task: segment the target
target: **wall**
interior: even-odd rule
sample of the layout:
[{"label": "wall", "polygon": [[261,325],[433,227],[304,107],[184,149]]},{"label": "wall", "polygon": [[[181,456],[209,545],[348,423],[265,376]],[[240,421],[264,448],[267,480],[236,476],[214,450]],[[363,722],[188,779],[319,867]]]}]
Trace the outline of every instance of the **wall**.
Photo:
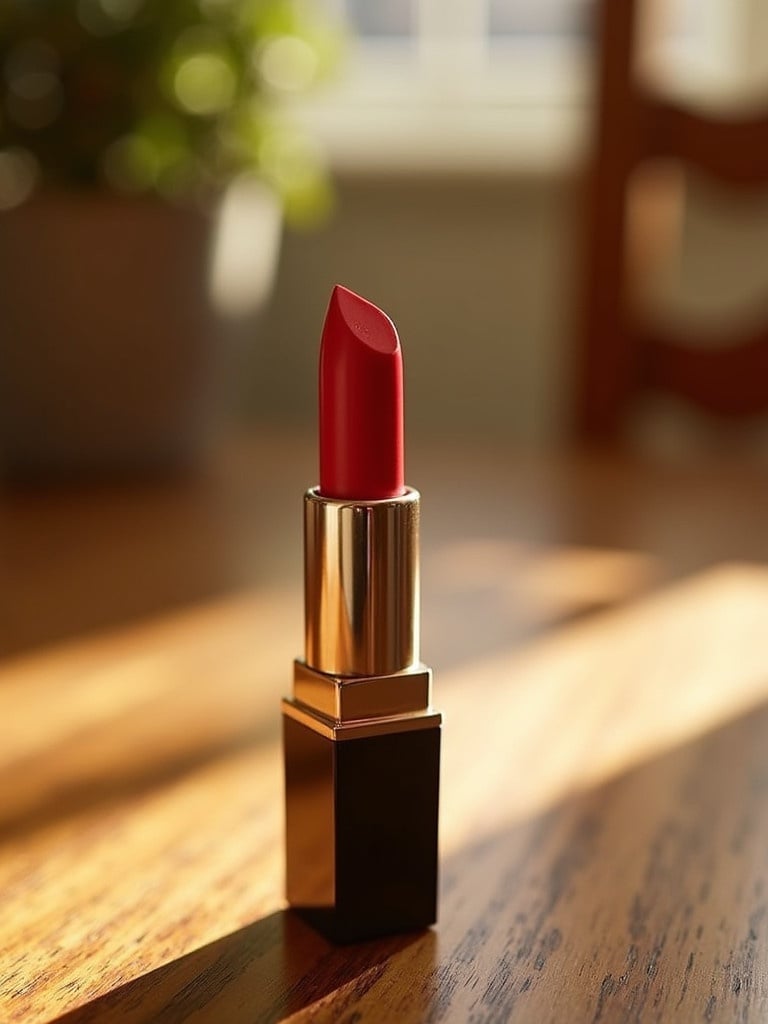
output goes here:
[{"label": "wall", "polygon": [[260,325],[244,378],[245,408],[260,421],[298,424],[310,422],[315,414],[316,361],[320,330],[330,288],[336,282],[344,283],[382,306],[396,322],[403,342],[406,363],[408,428],[414,434],[544,440],[558,433],[567,410],[568,328],[572,289],[574,188],[563,179],[552,177],[433,177],[342,177],[338,182],[338,209],[332,222],[317,234],[285,234],[273,298]]},{"label": "wall", "polygon": [[[578,174],[558,173],[451,177],[440,173],[410,177],[346,176],[339,180],[336,218],[317,234],[285,233],[273,297],[255,335],[240,384],[248,414],[268,424],[306,425],[314,420],[317,347],[329,290],[337,280],[373,299],[391,315],[399,328],[406,358],[408,427],[411,435],[483,438],[520,442],[547,442],[565,435],[569,412],[573,313],[578,270]],[[697,333],[764,317],[768,298],[768,200],[763,196],[734,196],[691,174],[686,191],[679,250],[663,260],[646,291],[658,314],[678,324],[683,338],[689,322]],[[698,416],[676,401],[660,407],[652,401],[637,438],[649,437],[652,448],[708,447],[731,433],[722,423]],[[757,424],[757,444],[764,445],[764,424]]]}]

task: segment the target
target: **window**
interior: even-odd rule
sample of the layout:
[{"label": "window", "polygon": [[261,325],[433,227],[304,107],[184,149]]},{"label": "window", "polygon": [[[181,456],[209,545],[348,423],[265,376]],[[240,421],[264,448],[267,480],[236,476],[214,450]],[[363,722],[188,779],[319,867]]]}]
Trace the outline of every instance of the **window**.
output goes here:
[{"label": "window", "polygon": [[[382,169],[427,167],[437,169],[513,167],[552,168],[577,159],[586,137],[591,79],[591,0],[324,0],[347,27],[351,42],[344,71],[337,83],[312,105],[313,126],[323,135],[337,164]],[[723,25],[732,25],[730,37],[743,37],[749,11],[758,11],[765,0],[641,0],[639,6],[650,18],[653,59],[647,64],[666,86],[689,80],[702,94],[716,81],[710,66],[723,62]],[[740,72],[743,58],[733,51],[724,62]]]},{"label": "window", "polygon": [[437,104],[447,101],[513,101],[522,94],[531,95],[530,80],[535,69],[538,94],[554,94],[562,86],[564,63],[582,63],[588,39],[589,0],[384,0],[334,0],[335,13],[347,24],[353,42],[350,66],[351,81],[369,98],[377,93],[381,98],[404,94],[411,101]]}]

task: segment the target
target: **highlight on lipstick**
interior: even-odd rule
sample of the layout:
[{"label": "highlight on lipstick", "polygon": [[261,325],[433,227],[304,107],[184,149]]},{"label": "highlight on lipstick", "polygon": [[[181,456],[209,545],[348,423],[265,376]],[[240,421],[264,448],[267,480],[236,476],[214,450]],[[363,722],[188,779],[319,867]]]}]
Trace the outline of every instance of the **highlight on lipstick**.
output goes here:
[{"label": "highlight on lipstick", "polygon": [[379,500],[404,494],[403,387],[402,353],[396,329],[387,315],[372,303],[339,284],[333,290],[325,320],[321,343],[319,393],[320,431],[320,493],[326,497],[356,500]]}]

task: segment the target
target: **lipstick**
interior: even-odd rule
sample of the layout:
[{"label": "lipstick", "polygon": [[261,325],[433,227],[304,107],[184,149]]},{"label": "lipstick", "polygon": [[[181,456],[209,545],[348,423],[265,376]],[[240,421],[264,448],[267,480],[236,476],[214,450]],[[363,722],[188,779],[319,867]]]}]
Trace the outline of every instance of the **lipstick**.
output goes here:
[{"label": "lipstick", "polygon": [[396,329],[389,318],[373,304],[345,288],[336,285],[332,293],[321,339],[319,395],[320,435],[320,492],[324,497],[368,500],[394,497],[404,494],[403,391],[402,354]]},{"label": "lipstick", "polygon": [[438,800],[441,717],[431,706],[431,671],[419,660],[419,493],[404,485],[402,354],[395,326],[378,307],[339,285],[332,293],[323,331],[320,358],[320,485],[306,492],[304,503],[305,609],[305,657],[294,662],[293,695],[283,701],[286,820],[286,887],[289,904],[316,928],[337,943],[426,928],[436,921]]}]

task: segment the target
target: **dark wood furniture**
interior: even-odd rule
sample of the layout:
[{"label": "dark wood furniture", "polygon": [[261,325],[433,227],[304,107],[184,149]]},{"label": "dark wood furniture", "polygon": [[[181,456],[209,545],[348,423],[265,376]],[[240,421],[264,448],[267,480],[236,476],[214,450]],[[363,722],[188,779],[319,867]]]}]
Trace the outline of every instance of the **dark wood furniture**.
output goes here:
[{"label": "dark wood furniture", "polygon": [[593,161],[590,171],[576,385],[576,428],[581,437],[609,439],[619,436],[634,395],[645,388],[672,392],[711,412],[728,416],[746,416],[768,408],[768,325],[762,324],[738,337],[724,337],[721,344],[698,345],[694,336],[677,337],[649,326],[630,299],[626,254],[633,240],[628,237],[627,195],[635,171],[648,161],[663,158],[694,167],[727,186],[742,190],[768,187],[768,112],[733,120],[686,110],[674,101],[655,94],[636,73],[636,26],[641,0],[601,0],[597,5],[598,48],[597,106]]}]

